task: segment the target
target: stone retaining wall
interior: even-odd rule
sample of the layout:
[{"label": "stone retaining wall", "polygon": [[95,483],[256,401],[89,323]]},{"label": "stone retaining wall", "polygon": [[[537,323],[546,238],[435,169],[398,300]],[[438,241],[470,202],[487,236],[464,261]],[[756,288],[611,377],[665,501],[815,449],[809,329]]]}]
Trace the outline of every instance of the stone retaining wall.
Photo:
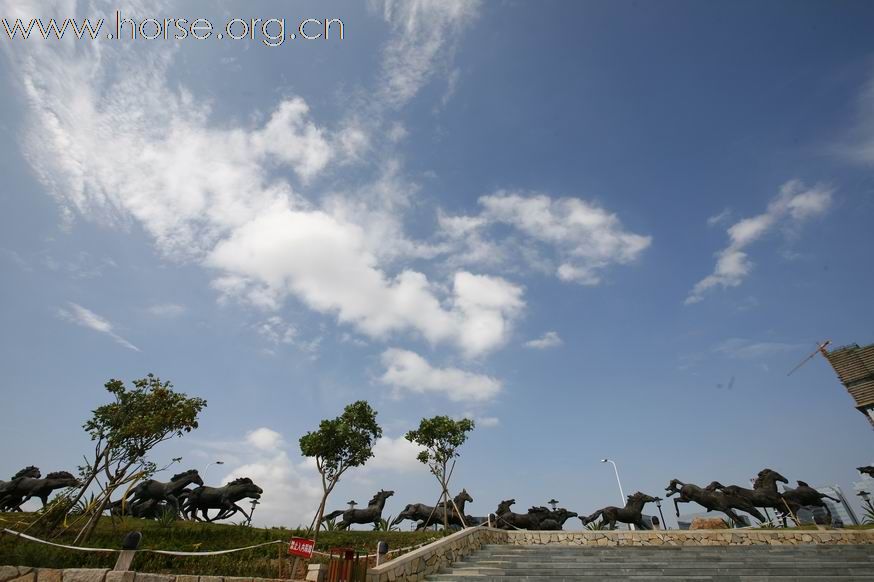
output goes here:
[{"label": "stone retaining wall", "polygon": [[482,527],[463,530],[368,570],[367,582],[421,581],[425,576],[436,572],[487,544],[506,543],[506,531]]},{"label": "stone retaining wall", "polygon": [[690,546],[751,545],[854,544],[874,544],[874,530],[801,530],[761,529],[757,530],[739,529],[721,529],[715,530],[586,531],[580,532],[550,531],[527,531],[521,530],[505,531],[506,537],[502,543],[514,545],[529,545],[552,544],[594,546],[654,546],[667,545]]}]

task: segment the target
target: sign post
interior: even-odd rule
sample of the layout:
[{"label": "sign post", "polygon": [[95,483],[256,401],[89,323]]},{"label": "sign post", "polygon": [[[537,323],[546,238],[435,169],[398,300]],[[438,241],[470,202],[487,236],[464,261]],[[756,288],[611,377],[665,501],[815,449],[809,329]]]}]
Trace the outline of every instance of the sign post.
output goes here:
[{"label": "sign post", "polygon": [[290,540],[289,544],[288,553],[297,557],[301,557],[309,560],[312,557],[315,544],[315,541],[310,539],[294,537]]}]

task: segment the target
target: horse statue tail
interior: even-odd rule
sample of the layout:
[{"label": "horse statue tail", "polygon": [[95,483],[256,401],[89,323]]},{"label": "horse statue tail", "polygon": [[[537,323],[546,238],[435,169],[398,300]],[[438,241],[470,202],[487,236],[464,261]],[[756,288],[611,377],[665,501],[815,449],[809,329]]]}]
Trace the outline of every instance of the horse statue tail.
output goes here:
[{"label": "horse statue tail", "polygon": [[588,524],[593,522],[602,516],[602,510],[598,510],[590,515],[586,517],[581,516],[580,518],[584,526],[587,526]]},{"label": "horse statue tail", "polygon": [[344,510],[337,510],[325,515],[324,515],[321,521],[321,523],[323,523],[331,520],[341,516],[344,512]]},{"label": "horse statue tail", "polygon": [[408,504],[398,515],[391,523],[392,526],[396,525],[400,523],[410,515],[413,509],[413,504]]}]

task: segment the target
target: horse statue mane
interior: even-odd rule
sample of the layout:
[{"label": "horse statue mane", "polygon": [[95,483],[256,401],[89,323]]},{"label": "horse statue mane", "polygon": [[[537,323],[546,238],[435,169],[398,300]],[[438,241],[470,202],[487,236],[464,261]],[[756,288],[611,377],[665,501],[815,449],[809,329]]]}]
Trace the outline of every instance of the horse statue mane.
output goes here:
[{"label": "horse statue mane", "polygon": [[75,479],[74,475],[73,475],[67,471],[59,471],[53,472],[48,474],[46,478],[49,479],[62,479],[66,478],[71,479]]},{"label": "horse statue mane", "polygon": [[368,502],[368,506],[376,505],[380,500],[381,496],[382,496],[386,493],[385,490],[381,490],[375,494],[372,499]]},{"label": "horse statue mane", "polygon": [[40,478],[41,473],[38,467],[34,466],[29,466],[17,472],[12,478],[13,480],[18,478],[25,477]]},{"label": "horse statue mane", "polygon": [[199,473],[197,469],[191,469],[175,475],[171,477],[171,481],[175,481],[189,475],[195,474]]},{"label": "horse statue mane", "polygon": [[252,479],[246,477],[242,477],[232,481],[227,484],[228,486],[246,484],[253,484],[253,483]]}]

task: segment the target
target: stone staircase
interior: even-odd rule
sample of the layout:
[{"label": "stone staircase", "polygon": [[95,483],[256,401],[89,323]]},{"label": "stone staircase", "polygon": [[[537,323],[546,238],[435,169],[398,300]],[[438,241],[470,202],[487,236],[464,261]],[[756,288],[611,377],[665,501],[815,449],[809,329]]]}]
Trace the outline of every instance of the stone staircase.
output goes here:
[{"label": "stone staircase", "polygon": [[520,582],[530,580],[549,582],[581,579],[702,581],[706,580],[743,582],[803,580],[874,581],[874,545],[795,545],[616,547],[592,547],[552,545],[488,545],[439,573],[428,576],[426,580],[447,581]]}]

